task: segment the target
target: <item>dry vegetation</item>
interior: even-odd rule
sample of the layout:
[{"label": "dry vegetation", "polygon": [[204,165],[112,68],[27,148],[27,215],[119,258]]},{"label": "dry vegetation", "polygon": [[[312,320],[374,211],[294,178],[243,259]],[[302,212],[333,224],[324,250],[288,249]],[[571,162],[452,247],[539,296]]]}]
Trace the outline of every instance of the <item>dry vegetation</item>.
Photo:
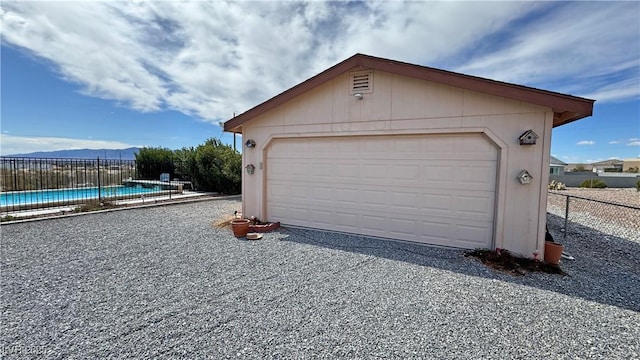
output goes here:
[{"label": "dry vegetation", "polygon": [[466,251],[465,256],[470,256],[478,258],[484,264],[496,270],[516,275],[524,275],[531,272],[542,272],[556,274],[566,275],[559,266],[547,264],[539,260],[535,259],[526,258],[514,255],[505,249],[487,250],[489,249],[479,249],[467,252]]}]

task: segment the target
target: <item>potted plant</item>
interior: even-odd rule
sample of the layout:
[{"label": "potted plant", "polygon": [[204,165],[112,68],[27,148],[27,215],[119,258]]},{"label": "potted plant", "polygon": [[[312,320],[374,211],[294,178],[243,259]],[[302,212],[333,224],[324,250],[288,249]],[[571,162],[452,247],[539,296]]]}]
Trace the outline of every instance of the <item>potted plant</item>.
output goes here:
[{"label": "potted plant", "polygon": [[562,255],[564,248],[563,244],[559,244],[552,241],[545,241],[544,257],[544,261],[549,264],[558,265]]},{"label": "potted plant", "polygon": [[231,223],[232,229],[235,237],[246,237],[249,227],[251,221],[248,219],[234,219]]}]

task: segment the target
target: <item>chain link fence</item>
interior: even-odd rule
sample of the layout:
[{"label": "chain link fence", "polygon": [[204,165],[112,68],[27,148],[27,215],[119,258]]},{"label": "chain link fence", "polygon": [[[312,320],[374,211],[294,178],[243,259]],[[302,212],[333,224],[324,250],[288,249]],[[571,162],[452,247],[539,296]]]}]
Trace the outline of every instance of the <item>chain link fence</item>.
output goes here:
[{"label": "chain link fence", "polygon": [[574,195],[565,194],[558,192],[549,192],[548,197],[547,212],[560,217],[564,220],[564,232],[563,237],[566,238],[567,234],[577,231],[577,224],[592,228],[607,234],[636,241],[640,241],[640,207],[597,199],[593,199]]}]

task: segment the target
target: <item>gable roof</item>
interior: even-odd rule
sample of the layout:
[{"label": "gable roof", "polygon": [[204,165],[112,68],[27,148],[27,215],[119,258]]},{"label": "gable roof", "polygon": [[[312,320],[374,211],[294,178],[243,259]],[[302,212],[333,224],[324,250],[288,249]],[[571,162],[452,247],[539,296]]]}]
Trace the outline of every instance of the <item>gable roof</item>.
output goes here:
[{"label": "gable roof", "polygon": [[560,160],[553,156],[550,156],[550,165],[555,165],[564,166],[568,165],[568,164]]},{"label": "gable roof", "polygon": [[237,116],[224,123],[224,131],[241,132],[241,125],[254,118],[356,67],[378,70],[460,88],[489,94],[552,108],[555,114],[552,126],[556,127],[592,115],[594,100],[503,82],[418,65],[361,54],[356,54],[347,59]]}]

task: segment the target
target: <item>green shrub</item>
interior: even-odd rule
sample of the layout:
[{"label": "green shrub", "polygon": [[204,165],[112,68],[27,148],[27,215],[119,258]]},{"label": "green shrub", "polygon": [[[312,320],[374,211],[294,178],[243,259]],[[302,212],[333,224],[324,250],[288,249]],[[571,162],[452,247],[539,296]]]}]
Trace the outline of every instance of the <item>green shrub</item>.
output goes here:
[{"label": "green shrub", "polygon": [[195,189],[202,191],[214,191],[226,194],[239,194],[241,190],[242,166],[242,155],[230,146],[224,144],[218,139],[212,138],[195,148],[191,147],[173,151],[165,148],[142,148],[136,156],[136,160],[139,173],[137,178],[158,180],[161,173],[169,173],[171,178],[176,178],[192,181]]},{"label": "green shrub", "polygon": [[17,220],[17,218],[11,215],[5,215],[0,218],[0,221],[4,222],[7,221],[12,221]]},{"label": "green shrub", "polygon": [[608,187],[606,183],[599,179],[588,179],[584,181],[580,184],[581,189],[582,188],[604,188]]},{"label": "green shrub", "polygon": [[640,191],[640,180],[638,180],[635,185],[636,185],[636,188],[639,193]]}]

